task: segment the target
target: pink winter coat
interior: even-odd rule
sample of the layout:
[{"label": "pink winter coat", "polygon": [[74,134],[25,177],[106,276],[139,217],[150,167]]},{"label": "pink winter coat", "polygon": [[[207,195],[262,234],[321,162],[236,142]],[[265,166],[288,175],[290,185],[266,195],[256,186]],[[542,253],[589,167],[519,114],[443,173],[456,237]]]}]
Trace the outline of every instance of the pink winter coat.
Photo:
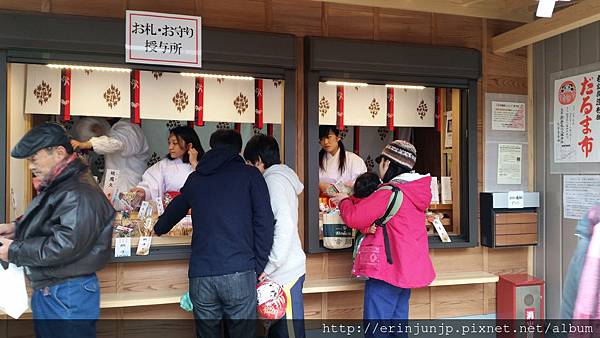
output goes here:
[{"label": "pink winter coat", "polygon": [[[425,210],[429,207],[431,200],[431,192],[430,187],[431,177],[423,176],[417,180],[405,183],[394,181],[390,182],[399,188],[403,194],[403,201],[399,210],[396,214],[387,224],[387,228],[390,244],[393,264],[387,263],[382,228],[378,227],[374,235],[367,235],[362,242],[353,267],[353,274],[357,276],[364,276],[381,280],[397,287],[406,288],[418,288],[427,286],[435,279],[435,272],[429,255],[428,236],[426,230]],[[380,190],[354,204],[349,198],[341,201],[339,207],[341,215],[347,226],[366,233],[371,224],[385,213],[390,196],[392,192],[388,190]]]}]

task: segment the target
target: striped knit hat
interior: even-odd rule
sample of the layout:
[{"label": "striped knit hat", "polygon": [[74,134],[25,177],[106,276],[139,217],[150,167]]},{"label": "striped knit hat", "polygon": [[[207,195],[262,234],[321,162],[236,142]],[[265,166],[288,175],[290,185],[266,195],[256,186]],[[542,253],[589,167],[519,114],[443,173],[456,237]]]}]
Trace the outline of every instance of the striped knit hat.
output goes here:
[{"label": "striped knit hat", "polygon": [[383,157],[391,161],[396,163],[405,168],[412,170],[415,164],[416,160],[416,154],[417,152],[414,146],[410,143],[406,141],[402,140],[394,140],[394,141],[385,146],[380,156],[376,157],[376,162],[379,163]]}]

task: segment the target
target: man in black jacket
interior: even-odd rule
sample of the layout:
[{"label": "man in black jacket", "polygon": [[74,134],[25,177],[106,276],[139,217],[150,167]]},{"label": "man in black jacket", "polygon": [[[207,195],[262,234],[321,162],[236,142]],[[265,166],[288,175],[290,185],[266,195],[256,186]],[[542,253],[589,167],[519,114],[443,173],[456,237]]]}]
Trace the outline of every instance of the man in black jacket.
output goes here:
[{"label": "man in black jacket", "polygon": [[[46,123],[29,131],[12,150],[11,155],[16,158],[26,158],[34,177],[33,181],[37,194],[21,218],[14,224],[0,224],[0,260],[24,267],[33,289],[31,304],[36,335],[40,337],[95,337],[95,322],[99,317],[100,288],[95,272],[103,268],[109,259],[112,236],[112,223],[115,211],[93,178],[88,168],[74,153],[64,128],[57,124]],[[77,321],[48,321],[48,319],[65,319]]]},{"label": "man in black jacket", "polygon": [[198,337],[219,337],[219,320],[226,318],[230,337],[254,337],[256,312],[256,279],[264,270],[273,241],[274,229],[274,220],[267,186],[260,172],[254,167],[247,165],[239,154],[243,145],[240,134],[232,130],[219,130],[212,134],[210,140],[211,150],[207,152],[199,163],[196,171],[190,174],[178,197],[171,202],[154,227],[154,231],[159,235],[166,233],[187,214],[191,207],[193,225],[192,252],[189,263],[189,289],[197,325]]}]

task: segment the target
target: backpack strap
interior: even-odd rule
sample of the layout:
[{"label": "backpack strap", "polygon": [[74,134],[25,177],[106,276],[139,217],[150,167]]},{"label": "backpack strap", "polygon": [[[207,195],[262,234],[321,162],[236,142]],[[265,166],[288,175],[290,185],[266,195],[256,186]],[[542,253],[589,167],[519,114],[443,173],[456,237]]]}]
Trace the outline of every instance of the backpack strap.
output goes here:
[{"label": "backpack strap", "polygon": [[391,250],[388,232],[387,231],[387,223],[399,210],[403,200],[403,194],[401,190],[397,187],[393,185],[384,185],[377,190],[391,190],[392,193],[388,202],[386,210],[383,216],[377,219],[374,223],[376,225],[382,227],[383,231],[385,249],[386,255],[386,259],[389,264],[394,264],[391,255]]}]

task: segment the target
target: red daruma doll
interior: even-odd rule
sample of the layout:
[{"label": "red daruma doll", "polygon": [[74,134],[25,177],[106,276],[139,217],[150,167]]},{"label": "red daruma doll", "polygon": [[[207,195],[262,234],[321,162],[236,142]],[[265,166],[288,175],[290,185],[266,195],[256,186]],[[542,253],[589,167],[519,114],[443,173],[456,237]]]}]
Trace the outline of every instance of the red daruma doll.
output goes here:
[{"label": "red daruma doll", "polygon": [[273,281],[269,280],[264,280],[257,285],[257,311],[259,319],[270,320],[279,320],[285,315],[287,303],[287,298],[283,289],[280,285]]},{"label": "red daruma doll", "polygon": [[559,101],[562,105],[566,105],[570,104],[574,102],[576,97],[576,87],[573,81],[565,81],[560,86],[558,95]]}]

